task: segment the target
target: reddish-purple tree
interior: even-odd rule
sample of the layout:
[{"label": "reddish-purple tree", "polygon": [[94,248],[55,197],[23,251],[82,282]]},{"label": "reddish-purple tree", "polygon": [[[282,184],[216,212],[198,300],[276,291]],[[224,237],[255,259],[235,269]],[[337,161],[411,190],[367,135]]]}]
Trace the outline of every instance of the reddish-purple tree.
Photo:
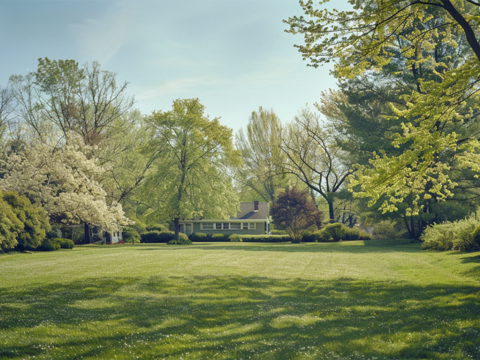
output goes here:
[{"label": "reddish-purple tree", "polygon": [[270,212],[276,229],[286,230],[294,242],[300,242],[303,234],[306,229],[314,225],[320,228],[323,217],[323,214],[317,208],[306,191],[300,191],[295,188],[289,189],[287,188],[284,193],[279,194],[276,200],[272,205]]}]

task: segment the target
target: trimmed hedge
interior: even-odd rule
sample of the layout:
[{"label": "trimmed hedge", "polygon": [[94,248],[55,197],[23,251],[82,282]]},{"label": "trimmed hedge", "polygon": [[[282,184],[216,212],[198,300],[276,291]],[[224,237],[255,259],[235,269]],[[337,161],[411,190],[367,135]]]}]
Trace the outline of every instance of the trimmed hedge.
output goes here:
[{"label": "trimmed hedge", "polygon": [[213,234],[210,239],[212,240],[210,241],[228,241],[228,237],[220,233],[218,234]]},{"label": "trimmed hedge", "polygon": [[192,233],[189,237],[190,240],[193,241],[197,242],[202,241],[208,241],[209,237],[204,233]]},{"label": "trimmed hedge", "polygon": [[288,242],[292,241],[291,237],[288,235],[271,235],[265,234],[267,235],[241,235],[243,242],[266,242],[271,243],[284,242]]},{"label": "trimmed hedge", "polygon": [[[175,237],[175,233],[171,231],[166,231],[162,232],[156,231],[150,231],[145,233],[141,234],[141,242],[144,243],[169,243],[169,241],[174,240]],[[179,233],[179,237],[180,239],[189,240],[187,235],[183,233]]]}]

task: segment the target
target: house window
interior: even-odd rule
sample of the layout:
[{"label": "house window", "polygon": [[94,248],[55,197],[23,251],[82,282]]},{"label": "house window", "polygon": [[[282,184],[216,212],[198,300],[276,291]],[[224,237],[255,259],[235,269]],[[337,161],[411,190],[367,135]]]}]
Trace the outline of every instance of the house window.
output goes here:
[{"label": "house window", "polygon": [[201,223],[202,227],[201,225],[202,230],[213,230],[214,228],[214,223]]},{"label": "house window", "polygon": [[241,229],[241,223],[230,223],[230,229]]},{"label": "house window", "polygon": [[222,224],[220,223],[216,223],[215,225],[215,229],[220,230],[222,229]]},{"label": "house window", "polygon": [[229,227],[229,223],[223,223],[223,229],[227,229],[228,231]]},{"label": "house window", "polygon": [[249,229],[255,229],[256,228],[255,223],[249,223]]},{"label": "house window", "polygon": [[246,223],[241,224],[243,225],[243,230],[248,230],[249,225],[250,224]]}]

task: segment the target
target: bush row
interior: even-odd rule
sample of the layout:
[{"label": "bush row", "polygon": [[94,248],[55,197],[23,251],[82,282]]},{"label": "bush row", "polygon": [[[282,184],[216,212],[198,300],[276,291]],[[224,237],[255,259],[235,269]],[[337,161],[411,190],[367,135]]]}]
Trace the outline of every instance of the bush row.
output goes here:
[{"label": "bush row", "polygon": [[303,242],[333,242],[353,240],[370,240],[371,236],[367,233],[356,228],[350,228],[340,223],[335,223],[333,224],[327,224],[323,229],[312,232],[305,232],[302,239]]},{"label": "bush row", "polygon": [[421,237],[423,242],[422,246],[424,249],[443,250],[450,250],[473,251],[480,250],[480,225],[477,219],[480,214],[475,214],[475,213],[464,219],[453,222],[446,222],[427,227]]},{"label": "bush row", "polygon": [[[154,231],[149,231],[141,234],[141,242],[144,243],[168,243],[175,238],[175,233],[171,231],[162,231],[152,230]],[[180,240],[189,240],[187,235],[183,233],[179,233],[179,236]]]},{"label": "bush row", "polygon": [[[334,242],[342,240],[370,240],[370,235],[356,228],[351,228],[339,223],[325,225],[323,229],[313,232],[305,232],[302,239],[303,242]],[[270,243],[285,242],[293,241],[289,235],[272,235],[268,234],[262,235],[248,235],[236,234],[228,236],[220,233],[216,234],[208,235],[204,233],[194,233],[189,236],[180,232],[180,240],[184,241],[189,240],[195,242],[242,242],[266,242]],[[175,234],[171,231],[162,231],[153,230],[144,233],[140,235],[142,243],[169,243],[174,240]],[[125,241],[129,241],[124,236]]]},{"label": "bush row", "polygon": [[74,245],[73,241],[69,239],[57,238],[45,238],[42,242],[40,246],[34,249],[34,250],[39,251],[53,251],[61,249],[59,248],[67,249],[71,249],[75,246]]}]

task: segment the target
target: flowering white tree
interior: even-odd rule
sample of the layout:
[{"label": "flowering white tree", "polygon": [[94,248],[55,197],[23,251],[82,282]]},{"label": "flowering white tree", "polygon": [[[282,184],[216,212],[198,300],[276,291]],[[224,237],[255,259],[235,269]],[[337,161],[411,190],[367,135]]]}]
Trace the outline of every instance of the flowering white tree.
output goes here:
[{"label": "flowering white tree", "polygon": [[[66,145],[55,147],[44,143],[40,143],[28,146],[23,151],[13,152],[4,160],[1,169],[0,189],[18,192],[26,196],[33,202],[41,204],[47,212],[53,222],[68,224],[84,223],[88,231],[88,224],[100,225],[110,232],[117,231],[119,226],[128,224],[129,220],[124,215],[121,205],[117,203],[107,204],[105,191],[97,180],[104,170],[97,162],[95,158],[89,159],[85,156],[85,146],[81,146],[81,140],[72,136]],[[86,241],[89,236],[86,232]]]}]

